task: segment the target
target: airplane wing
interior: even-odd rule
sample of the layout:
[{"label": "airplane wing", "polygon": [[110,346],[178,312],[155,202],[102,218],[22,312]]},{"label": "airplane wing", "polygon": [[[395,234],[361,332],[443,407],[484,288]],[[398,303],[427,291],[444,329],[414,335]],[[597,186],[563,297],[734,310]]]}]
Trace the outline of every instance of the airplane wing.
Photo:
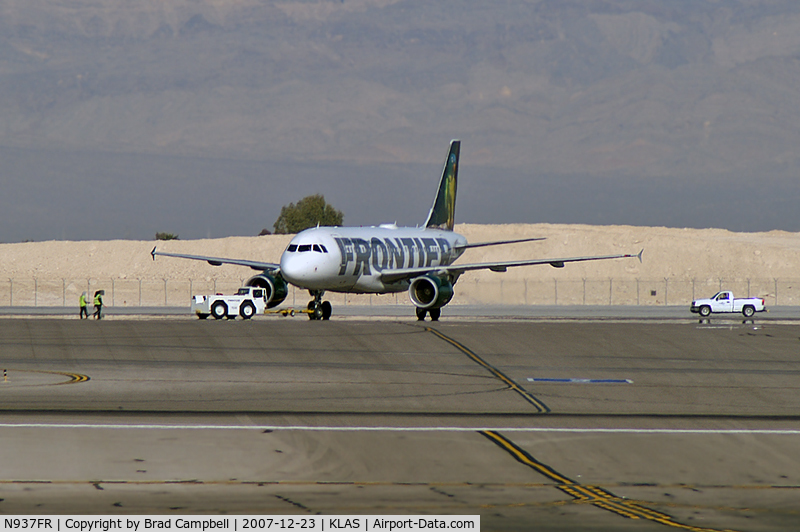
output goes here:
[{"label": "airplane wing", "polygon": [[271,271],[278,272],[281,266],[278,264],[240,259],[231,259],[185,254],[170,253],[164,252],[158,252],[155,246],[151,252],[154,261],[156,255],[196,260],[205,261],[214,266],[219,266],[223,264],[230,264],[249,267],[254,270],[261,271]]},{"label": "airplane wing", "polygon": [[512,240],[496,241],[483,242],[475,243],[471,243],[463,245],[456,245],[454,249],[466,249],[499,245],[519,243],[526,242],[539,241],[547,239],[543,237],[535,237],[533,238],[528,238]]},{"label": "airplane wing", "polygon": [[562,268],[566,263],[625,258],[638,258],[641,263],[643,250],[636,254],[628,254],[548,259],[536,259],[488,263],[482,263],[416,268],[410,268],[390,270],[384,270],[381,274],[381,281],[390,283],[430,273],[441,275],[449,275],[457,277],[467,271],[486,269],[498,272],[504,272],[511,267],[547,264],[557,268]]}]

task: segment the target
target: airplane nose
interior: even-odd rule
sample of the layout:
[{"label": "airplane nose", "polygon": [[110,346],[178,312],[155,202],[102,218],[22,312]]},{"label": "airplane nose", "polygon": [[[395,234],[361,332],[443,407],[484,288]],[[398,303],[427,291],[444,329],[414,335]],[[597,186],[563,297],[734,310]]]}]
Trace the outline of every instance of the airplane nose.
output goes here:
[{"label": "airplane nose", "polygon": [[319,274],[319,265],[311,254],[305,254],[301,255],[289,256],[282,259],[281,264],[281,269],[283,277],[288,281],[294,284],[302,286],[310,286],[317,278]]},{"label": "airplane nose", "polygon": [[281,261],[281,271],[284,278],[291,281],[300,280],[303,272],[300,266],[300,260],[294,256],[289,256],[287,257],[283,257]]},{"label": "airplane nose", "polygon": [[281,268],[283,277],[289,282],[303,288],[323,290],[330,288],[332,282],[338,281],[339,263],[339,256],[331,251],[331,246],[301,244],[295,247],[293,251],[285,251],[281,258]]}]

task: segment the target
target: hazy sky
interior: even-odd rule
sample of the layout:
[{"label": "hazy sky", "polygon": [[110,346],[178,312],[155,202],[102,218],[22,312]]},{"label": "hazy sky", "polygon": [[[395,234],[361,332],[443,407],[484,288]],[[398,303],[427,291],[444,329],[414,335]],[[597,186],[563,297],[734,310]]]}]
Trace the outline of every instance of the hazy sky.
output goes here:
[{"label": "hazy sky", "polygon": [[[238,161],[200,158],[69,152],[35,152],[0,150],[6,169],[5,199],[0,199],[5,240],[152,239],[156,231],[176,233],[183,239],[257,234],[263,227],[271,230],[281,206],[312,193],[323,193],[328,202],[344,212],[347,225],[369,225],[394,222],[409,226],[423,223],[431,206],[441,171],[441,164],[370,164]],[[519,170],[470,165],[469,142],[463,144],[456,214],[457,223],[548,223],[621,224],[684,227],[725,227],[735,231],[792,230],[797,222],[797,180],[788,179],[761,179],[755,187],[710,179],[698,181],[685,178],[635,179],[623,177],[528,175]],[[449,144],[444,142],[430,149],[444,159]]]},{"label": "hazy sky", "polygon": [[799,3],[779,0],[738,2],[522,1],[484,3],[365,0],[361,2],[198,2],[120,7],[102,0],[67,6],[54,0],[9,1],[0,11],[0,241],[64,239],[151,239],[157,231],[178,233],[183,239],[255,234],[273,225],[282,205],[318,192],[345,214],[345,224],[421,223],[427,216],[450,139],[463,141],[456,222],[489,223],[543,222],[728,228],[735,231],[800,230],[798,179],[800,162],[800,8]]}]

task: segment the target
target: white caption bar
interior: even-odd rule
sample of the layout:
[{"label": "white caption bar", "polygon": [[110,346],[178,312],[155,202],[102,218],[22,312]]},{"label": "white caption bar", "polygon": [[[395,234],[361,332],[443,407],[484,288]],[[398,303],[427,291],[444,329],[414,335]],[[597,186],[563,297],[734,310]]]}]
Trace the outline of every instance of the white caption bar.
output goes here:
[{"label": "white caption bar", "polygon": [[283,515],[221,517],[195,516],[101,516],[79,515],[38,517],[22,516],[4,516],[0,522],[0,531],[11,530],[28,530],[44,532],[107,532],[116,531],[135,532],[169,530],[181,531],[186,530],[205,532],[255,532],[267,530],[293,530],[305,532],[350,531],[379,531],[383,532],[433,530],[455,530],[480,531],[480,516],[462,515],[397,515],[389,516],[367,515],[313,516]]}]

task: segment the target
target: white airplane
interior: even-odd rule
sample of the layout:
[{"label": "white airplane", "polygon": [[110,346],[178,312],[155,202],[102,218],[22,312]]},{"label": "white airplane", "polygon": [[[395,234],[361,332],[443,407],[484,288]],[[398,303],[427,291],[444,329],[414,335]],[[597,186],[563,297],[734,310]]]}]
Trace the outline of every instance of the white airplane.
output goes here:
[{"label": "white airplane", "polygon": [[231,264],[245,266],[262,272],[248,280],[245,285],[266,288],[268,308],[276,307],[286,299],[289,284],[308,291],[313,299],[307,304],[311,320],[329,319],[332,313],[331,303],[322,299],[325,292],[386,294],[408,290],[419,320],[424,320],[427,314],[434,322],[439,319],[441,310],[453,297],[455,284],[461,275],[468,271],[487,269],[503,273],[510,267],[545,264],[560,268],[569,262],[575,262],[636,257],[641,261],[642,251],[635,255],[631,254],[548,259],[539,259],[455,265],[455,261],[469,248],[543,240],[543,238],[530,238],[469,244],[464,236],[453,232],[460,140],[452,140],[435,200],[423,227],[398,227],[392,223],[373,227],[315,227],[300,232],[290,242],[280,259],[280,264],[163,252],[153,249],[151,253],[154,260],[156,255],[206,261],[212,265]]}]

